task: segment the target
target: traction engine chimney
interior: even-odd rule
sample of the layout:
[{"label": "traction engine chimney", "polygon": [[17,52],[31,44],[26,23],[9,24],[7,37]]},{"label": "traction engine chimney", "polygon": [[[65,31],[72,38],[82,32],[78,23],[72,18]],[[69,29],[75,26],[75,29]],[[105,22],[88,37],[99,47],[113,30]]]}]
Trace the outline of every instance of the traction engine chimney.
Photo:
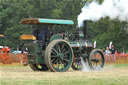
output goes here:
[{"label": "traction engine chimney", "polygon": [[84,21],[83,22],[83,29],[84,39],[86,39],[87,41],[88,35],[88,21],[86,20]]}]

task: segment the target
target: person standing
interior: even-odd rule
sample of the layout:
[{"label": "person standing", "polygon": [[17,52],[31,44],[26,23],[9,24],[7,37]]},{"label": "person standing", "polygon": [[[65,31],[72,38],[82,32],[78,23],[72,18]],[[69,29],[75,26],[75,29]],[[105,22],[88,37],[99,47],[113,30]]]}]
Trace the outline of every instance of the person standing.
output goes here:
[{"label": "person standing", "polygon": [[111,50],[110,52],[109,47],[106,47],[105,54],[105,58],[107,62],[110,62],[110,58]]},{"label": "person standing", "polygon": [[112,57],[112,61],[115,62],[116,61],[116,57],[115,52],[116,54],[116,50],[114,46],[114,45],[112,45],[110,50],[111,50]]}]

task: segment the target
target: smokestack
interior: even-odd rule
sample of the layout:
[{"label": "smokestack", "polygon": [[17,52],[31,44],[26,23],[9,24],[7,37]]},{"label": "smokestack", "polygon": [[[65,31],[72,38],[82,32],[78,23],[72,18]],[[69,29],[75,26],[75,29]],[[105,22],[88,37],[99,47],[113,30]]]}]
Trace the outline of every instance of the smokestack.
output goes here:
[{"label": "smokestack", "polygon": [[83,22],[83,29],[84,39],[87,39],[88,37],[88,21],[86,20],[84,21]]}]

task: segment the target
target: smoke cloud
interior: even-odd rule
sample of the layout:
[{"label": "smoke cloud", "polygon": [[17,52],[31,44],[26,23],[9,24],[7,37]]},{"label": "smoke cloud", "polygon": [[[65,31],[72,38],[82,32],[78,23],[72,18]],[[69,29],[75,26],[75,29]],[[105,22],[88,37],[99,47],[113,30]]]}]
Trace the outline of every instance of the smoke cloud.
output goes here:
[{"label": "smoke cloud", "polygon": [[86,5],[82,8],[81,12],[82,11],[78,16],[78,25],[79,27],[83,26],[83,21],[85,20],[98,21],[99,19],[107,17],[107,16],[111,18],[109,19],[119,19],[121,21],[128,21],[128,0],[103,0],[105,1],[101,4],[97,3],[99,2],[93,1],[93,2],[89,4],[84,4]]}]

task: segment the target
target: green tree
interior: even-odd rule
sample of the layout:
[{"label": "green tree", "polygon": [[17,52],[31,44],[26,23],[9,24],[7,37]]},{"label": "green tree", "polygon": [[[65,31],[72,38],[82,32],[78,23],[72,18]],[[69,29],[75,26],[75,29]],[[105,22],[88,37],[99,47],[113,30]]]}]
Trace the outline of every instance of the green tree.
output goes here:
[{"label": "green tree", "polygon": [[[80,14],[81,10],[86,3],[90,3],[95,0],[2,0],[0,2],[0,34],[4,34],[8,37],[7,41],[7,45],[8,45],[11,47],[15,47],[16,45],[21,43],[20,39],[19,41],[20,35],[27,33],[25,34],[31,33],[32,29],[31,30],[32,26],[27,27],[26,25],[23,25],[20,23],[22,19],[27,18],[44,18],[63,19],[70,19],[74,21],[77,25],[77,16]],[[106,19],[102,19],[96,22],[89,22],[88,27],[89,27],[88,31],[89,31],[90,40],[97,41],[97,45],[99,48],[103,48],[107,46],[111,40],[115,46],[121,51],[123,48],[126,49],[128,48],[128,38],[125,36],[128,36],[128,32],[125,30],[128,29],[127,24],[127,22],[121,22],[117,20],[110,20],[109,17],[104,18]],[[96,0],[97,1],[101,4],[104,0]]]},{"label": "green tree", "polygon": [[[21,20],[25,18],[47,18],[64,19],[70,19],[75,20],[76,23],[77,21],[77,15],[79,14],[81,7],[85,4],[81,4],[81,1],[79,0],[61,0],[5,0],[1,2],[0,1],[1,6],[0,15],[0,33],[4,34],[8,37],[7,41],[7,45],[13,47],[18,44],[21,43],[19,39],[20,35],[24,33],[25,33],[29,32],[27,31],[28,29],[20,23]],[[30,27],[31,29],[31,26]]]}]

